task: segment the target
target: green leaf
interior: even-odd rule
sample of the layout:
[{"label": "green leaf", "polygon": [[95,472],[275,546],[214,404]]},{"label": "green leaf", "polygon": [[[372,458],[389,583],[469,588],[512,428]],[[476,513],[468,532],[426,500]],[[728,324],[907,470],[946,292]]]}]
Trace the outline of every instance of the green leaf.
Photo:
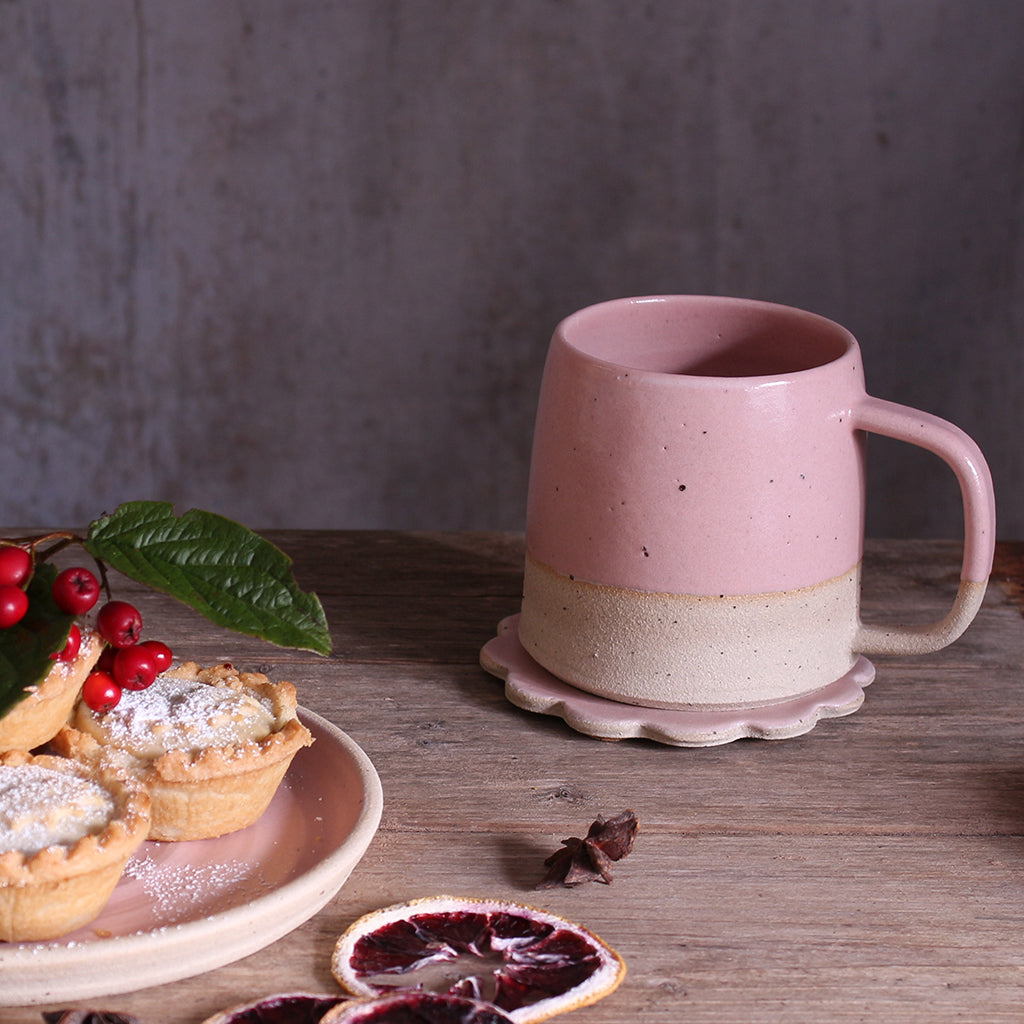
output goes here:
[{"label": "green leaf", "polygon": [[52,601],[52,586],[57,570],[49,564],[38,564],[26,590],[29,597],[29,609],[22,621],[16,625],[0,631],[0,718],[26,696],[26,687],[40,683],[53,665],[51,656],[64,648],[74,618],[61,612]]},{"label": "green leaf", "polygon": [[83,546],[90,554],[140,583],[165,593],[192,607],[217,625],[283,646],[330,654],[331,642],[324,612],[317,595],[303,592],[293,578],[290,558],[274,545],[239,523],[209,512],[193,509],[177,517],[170,502],[135,501],[120,505],[114,512],[91,523]]}]

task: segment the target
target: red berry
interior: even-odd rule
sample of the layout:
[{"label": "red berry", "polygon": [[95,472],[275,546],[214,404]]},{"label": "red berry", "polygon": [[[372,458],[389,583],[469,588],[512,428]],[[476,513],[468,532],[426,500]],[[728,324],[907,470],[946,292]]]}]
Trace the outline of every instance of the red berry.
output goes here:
[{"label": "red berry", "polygon": [[158,675],[171,667],[173,660],[173,654],[169,646],[162,642],[157,640],[148,640],[140,643],[139,646],[148,650],[152,656],[155,662]]},{"label": "red berry", "polygon": [[105,644],[96,664],[95,668],[113,675],[113,665],[117,650]]},{"label": "red berry", "polygon": [[52,659],[64,662],[73,662],[78,655],[81,645],[81,632],[77,624],[72,623],[65,646],[60,652],[51,655]]},{"label": "red berry", "polygon": [[69,615],[80,615],[86,613],[95,605],[100,593],[100,585],[94,574],[81,566],[63,570],[55,579],[52,590],[53,599],[60,610]]},{"label": "red berry", "polygon": [[122,688],[134,691],[143,690],[152,684],[158,674],[155,658],[140,644],[118,650],[113,662],[113,677]]},{"label": "red berry", "polygon": [[94,670],[87,676],[82,688],[82,698],[86,705],[92,710],[99,713],[107,711],[116,706],[121,697],[122,690],[112,676],[105,672]]},{"label": "red berry", "polygon": [[21,586],[30,575],[32,564],[31,556],[25,548],[15,545],[0,545],[0,585],[8,585]]},{"label": "red berry", "polygon": [[25,592],[18,586],[8,584],[0,586],[0,629],[6,629],[21,621],[28,609],[29,601]]},{"label": "red berry", "polygon": [[105,604],[98,613],[96,625],[101,636],[113,647],[122,648],[130,647],[139,641],[142,630],[142,619],[138,610],[128,602],[114,600]]}]

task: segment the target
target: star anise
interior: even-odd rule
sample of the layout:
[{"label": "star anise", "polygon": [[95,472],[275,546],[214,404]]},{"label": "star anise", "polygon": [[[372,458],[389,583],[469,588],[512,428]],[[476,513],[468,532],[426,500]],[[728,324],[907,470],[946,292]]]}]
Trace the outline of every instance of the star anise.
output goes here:
[{"label": "star anise", "polygon": [[45,1011],[41,1014],[46,1024],[141,1024],[138,1018],[131,1015],[109,1011],[86,1009],[66,1009],[54,1011]]},{"label": "star anise", "polygon": [[600,816],[593,822],[584,838],[573,837],[562,840],[563,847],[543,861],[549,872],[536,888],[549,888],[559,884],[570,887],[594,880],[609,885],[612,880],[611,864],[623,858],[631,851],[638,826],[637,818],[630,809],[607,819]]}]

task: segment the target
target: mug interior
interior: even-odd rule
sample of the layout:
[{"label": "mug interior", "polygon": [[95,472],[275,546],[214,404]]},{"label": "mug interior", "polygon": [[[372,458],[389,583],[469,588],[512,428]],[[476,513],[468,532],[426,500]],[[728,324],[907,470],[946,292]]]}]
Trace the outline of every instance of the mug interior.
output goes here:
[{"label": "mug interior", "polygon": [[807,370],[833,362],[847,353],[854,342],[848,331],[835,322],[802,310],[760,301],[702,296],[670,296],[616,300],[587,308],[567,318],[560,327],[566,343],[587,356],[630,369],[655,373],[704,377],[778,376]]}]

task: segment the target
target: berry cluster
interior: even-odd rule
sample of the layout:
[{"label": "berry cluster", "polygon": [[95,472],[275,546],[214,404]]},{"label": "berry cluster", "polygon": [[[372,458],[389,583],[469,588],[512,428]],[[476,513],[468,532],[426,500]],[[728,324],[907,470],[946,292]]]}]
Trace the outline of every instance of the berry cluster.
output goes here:
[{"label": "berry cluster", "polygon": [[[106,645],[95,667],[86,678],[82,691],[82,699],[91,710],[102,712],[113,708],[120,700],[123,690],[141,690],[151,685],[157,676],[171,666],[172,653],[168,645],[156,640],[142,640],[142,618],[137,608],[128,602],[108,599],[98,610],[94,626]],[[8,629],[22,622],[30,608],[26,588],[33,574],[33,552],[27,547],[14,543],[0,543],[0,629]],[[89,613],[98,603],[102,588],[99,580],[88,568],[72,567],[58,573],[52,585],[52,601],[63,614],[78,617]],[[81,644],[81,629],[72,622],[64,649],[52,656],[56,660],[72,663],[78,655]]]}]

